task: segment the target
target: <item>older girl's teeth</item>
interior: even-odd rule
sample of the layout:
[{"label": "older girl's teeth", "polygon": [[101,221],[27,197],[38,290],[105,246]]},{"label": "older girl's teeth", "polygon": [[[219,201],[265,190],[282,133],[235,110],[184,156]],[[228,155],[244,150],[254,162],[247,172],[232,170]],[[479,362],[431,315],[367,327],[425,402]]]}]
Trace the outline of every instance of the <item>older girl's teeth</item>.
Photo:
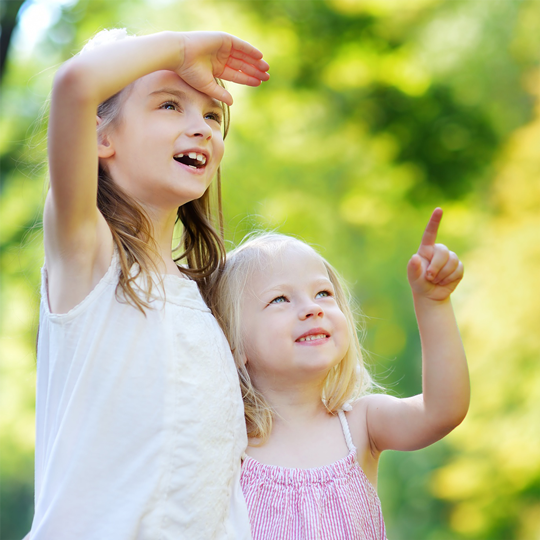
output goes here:
[{"label": "older girl's teeth", "polygon": [[[206,163],[207,159],[205,155],[193,152],[191,152],[187,154],[180,153],[175,155],[174,158],[179,159],[183,158],[184,156],[189,157],[189,159],[197,161],[200,166],[204,166]],[[197,168],[192,165],[187,165],[193,168]]]},{"label": "older girl's teeth", "polygon": [[326,334],[321,334],[317,335],[312,335],[305,337],[300,338],[298,341],[300,342],[307,341],[311,341],[319,339],[323,339],[327,337]]},{"label": "older girl's teeth", "polygon": [[189,158],[195,160],[196,160],[202,164],[205,164],[206,162],[206,157],[202,154],[191,152],[189,153]]}]

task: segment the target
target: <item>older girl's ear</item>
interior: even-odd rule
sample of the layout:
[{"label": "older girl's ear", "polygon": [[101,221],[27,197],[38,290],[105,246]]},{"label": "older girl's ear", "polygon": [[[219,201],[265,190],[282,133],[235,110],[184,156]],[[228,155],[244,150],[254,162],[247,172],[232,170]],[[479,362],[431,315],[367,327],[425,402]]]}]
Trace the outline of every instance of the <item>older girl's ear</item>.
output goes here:
[{"label": "older girl's ear", "polygon": [[243,352],[237,355],[238,361],[242,364],[240,365],[246,366],[248,362],[247,356],[246,356],[245,352]]},{"label": "older girl's ear", "polygon": [[[98,158],[108,158],[114,155],[115,151],[112,144],[110,139],[107,133],[100,133],[98,130],[97,134],[98,140]],[[96,116],[96,128],[101,124],[102,120],[99,116]]]}]

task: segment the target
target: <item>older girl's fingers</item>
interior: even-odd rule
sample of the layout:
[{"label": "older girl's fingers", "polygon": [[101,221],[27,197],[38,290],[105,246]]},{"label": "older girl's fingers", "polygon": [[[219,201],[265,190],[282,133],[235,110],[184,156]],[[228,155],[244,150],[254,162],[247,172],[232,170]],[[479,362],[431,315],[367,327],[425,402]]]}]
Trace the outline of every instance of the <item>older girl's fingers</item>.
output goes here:
[{"label": "older girl's fingers", "polygon": [[262,71],[255,66],[251,64],[245,62],[245,61],[230,57],[227,62],[227,66],[237,71],[241,71],[241,72],[256,78],[262,81],[269,80],[269,75],[264,71]]},{"label": "older girl's fingers", "polygon": [[254,59],[260,59],[263,57],[263,53],[249,43],[235,36],[228,34],[232,39],[232,46],[233,50],[246,55]]},{"label": "older girl's fingers", "polygon": [[430,281],[435,281],[441,269],[444,267],[448,260],[449,256],[449,251],[447,247],[442,244],[435,244],[433,247],[433,254],[428,266],[426,270],[426,279]]},{"label": "older girl's fingers", "polygon": [[461,261],[459,261],[458,266],[453,272],[437,285],[442,286],[446,286],[453,285],[452,290],[456,287],[463,277],[464,273],[464,267]]},{"label": "older girl's fingers", "polygon": [[446,263],[439,271],[436,278],[433,281],[434,284],[439,284],[454,272],[458,267],[459,263],[459,259],[455,253],[450,250],[448,254],[448,259]]},{"label": "older girl's fingers", "polygon": [[268,71],[269,65],[263,58],[262,60],[262,55],[254,57],[239,50],[233,48],[230,52],[229,56],[253,65],[262,71]]},{"label": "older girl's fingers", "polygon": [[261,79],[252,76],[242,72],[238,71],[226,66],[223,71],[219,78],[229,81],[250,86],[259,86],[261,83]]}]

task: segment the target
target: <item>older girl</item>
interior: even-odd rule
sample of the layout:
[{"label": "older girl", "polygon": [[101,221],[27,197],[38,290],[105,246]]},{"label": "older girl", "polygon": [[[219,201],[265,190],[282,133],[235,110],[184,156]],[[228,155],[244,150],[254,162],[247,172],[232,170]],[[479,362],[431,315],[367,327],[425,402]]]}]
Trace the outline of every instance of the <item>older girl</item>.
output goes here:
[{"label": "older girl", "polygon": [[[50,187],[44,210],[44,235],[46,262],[43,271],[37,370],[37,415],[35,516],[30,536],[31,540],[250,539],[246,508],[239,486],[240,458],[246,444],[241,395],[232,357],[223,334],[205,303],[208,276],[223,262],[223,243],[213,224],[208,192],[223,156],[227,117],[220,101],[231,104],[231,95],[215,81],[215,76],[255,87],[268,78],[268,66],[257,49],[233,36],[218,32],[164,33],[128,38],[122,30],[101,33],[84,51],[60,67],[53,85],[48,136]],[[178,220],[184,228],[179,250],[173,257],[173,230]]]}]

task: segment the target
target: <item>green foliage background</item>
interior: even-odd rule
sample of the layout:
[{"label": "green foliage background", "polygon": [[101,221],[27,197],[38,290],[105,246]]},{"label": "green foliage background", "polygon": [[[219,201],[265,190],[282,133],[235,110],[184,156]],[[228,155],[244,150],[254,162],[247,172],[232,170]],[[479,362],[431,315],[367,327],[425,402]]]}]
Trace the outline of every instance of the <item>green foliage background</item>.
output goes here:
[{"label": "green foliage background", "polygon": [[22,28],[15,32],[3,80],[0,125],[0,271],[1,314],[0,323],[0,537],[4,540],[20,539],[29,529],[32,514],[35,370],[35,341],[39,295],[39,272],[43,259],[40,218],[46,187],[45,146],[46,102],[55,69],[99,29],[122,26],[140,34],[162,30],[223,29],[258,45],[271,65],[271,81],[257,89],[229,85],[235,101],[223,170],[227,237],[235,242],[254,227],[275,228],[316,244],[349,281],[366,319],[366,344],[375,376],[395,395],[405,396],[421,391],[419,343],[405,271],[407,260],[417,247],[424,224],[434,206],[445,208],[441,239],[464,258],[467,275],[454,300],[470,363],[473,393],[470,413],[464,423],[444,440],[421,452],[385,454],[381,460],[379,490],[391,540],[539,540],[540,536],[540,145],[540,68],[540,2],[533,0],[118,0],[28,0],[23,7],[28,17],[43,5],[52,16],[46,31],[30,46]]}]

